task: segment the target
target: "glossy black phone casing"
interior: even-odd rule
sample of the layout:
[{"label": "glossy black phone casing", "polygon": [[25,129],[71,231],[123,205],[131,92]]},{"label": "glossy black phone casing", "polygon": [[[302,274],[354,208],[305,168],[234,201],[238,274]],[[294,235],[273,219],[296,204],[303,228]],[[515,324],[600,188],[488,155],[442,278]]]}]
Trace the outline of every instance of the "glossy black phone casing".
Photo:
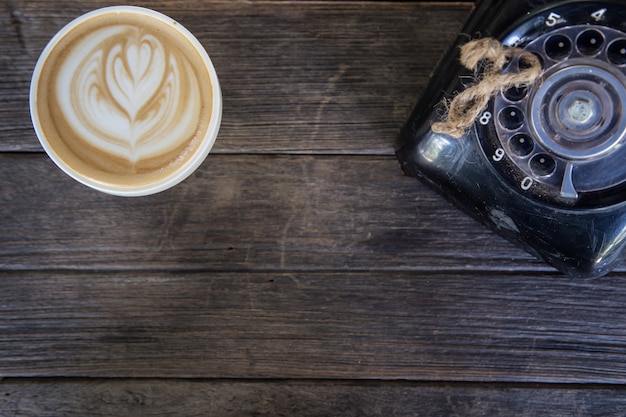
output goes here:
[{"label": "glossy black phone casing", "polygon": [[[495,127],[474,125],[460,140],[431,132],[430,125],[445,113],[441,100],[463,89],[472,75],[458,65],[458,47],[471,38],[491,36],[507,44],[523,47],[534,40],[548,38],[554,29],[570,34],[591,24],[613,37],[612,29],[626,33],[626,4],[613,1],[517,1],[487,0],[478,2],[463,31],[449,53],[441,60],[429,84],[401,133],[397,157],[404,171],[426,182],[465,211],[497,232],[566,274],[579,277],[596,277],[606,274],[619,263],[626,240],[626,185],[616,178],[607,190],[578,193],[576,200],[563,191],[552,193],[550,187],[541,188],[542,177],[535,179],[536,187],[526,187],[524,173],[497,161],[493,154],[486,136],[495,135]],[[601,176],[602,158],[596,158],[592,174]],[[556,69],[561,70],[569,64],[565,59]],[[583,62],[584,58],[572,56],[571,62]],[[590,165],[585,161],[575,160],[574,165]],[[608,73],[614,71],[602,62]],[[615,149],[621,148],[621,142],[615,145]],[[574,35],[568,35],[576,42]]]}]

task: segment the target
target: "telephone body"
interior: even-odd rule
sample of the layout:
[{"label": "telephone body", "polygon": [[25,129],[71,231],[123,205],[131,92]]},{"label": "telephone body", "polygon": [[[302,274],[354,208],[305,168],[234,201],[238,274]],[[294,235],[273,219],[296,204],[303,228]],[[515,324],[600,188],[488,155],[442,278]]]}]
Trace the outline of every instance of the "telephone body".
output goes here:
[{"label": "telephone body", "polygon": [[[607,273],[619,263],[626,240],[626,84],[626,4],[622,1],[541,1],[479,0],[456,42],[440,62],[421,98],[401,132],[397,157],[404,171],[426,182],[468,213],[518,245],[568,275],[580,277],[597,277]],[[507,46],[520,48],[538,57],[542,65],[541,78],[526,88],[513,88],[497,93],[474,123],[460,139],[431,131],[431,125],[445,116],[444,99],[451,99],[475,80],[478,75],[459,65],[459,47],[470,38],[492,37]],[[501,72],[520,71],[520,59],[513,57]]]}]

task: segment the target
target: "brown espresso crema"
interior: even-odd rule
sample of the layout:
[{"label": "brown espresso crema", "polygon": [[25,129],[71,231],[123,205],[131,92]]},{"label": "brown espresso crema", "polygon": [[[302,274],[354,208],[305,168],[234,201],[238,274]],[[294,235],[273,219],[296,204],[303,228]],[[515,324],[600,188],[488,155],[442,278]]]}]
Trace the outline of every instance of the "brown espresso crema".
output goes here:
[{"label": "brown espresso crema", "polygon": [[129,11],[98,14],[81,22],[61,37],[44,62],[39,77],[36,106],[42,132],[52,150],[68,165],[81,174],[97,181],[131,187],[156,181],[169,175],[187,162],[192,157],[206,135],[212,113],[212,86],[206,64],[194,45],[175,28],[176,22],[167,23],[147,14]]}]

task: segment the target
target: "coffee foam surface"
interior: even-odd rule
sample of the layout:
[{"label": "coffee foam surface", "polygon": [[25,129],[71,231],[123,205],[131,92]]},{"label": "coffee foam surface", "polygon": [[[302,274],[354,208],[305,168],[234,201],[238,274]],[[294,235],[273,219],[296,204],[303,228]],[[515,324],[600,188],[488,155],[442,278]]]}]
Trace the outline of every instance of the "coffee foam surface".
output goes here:
[{"label": "coffee foam surface", "polygon": [[59,156],[85,174],[104,181],[133,185],[154,180],[167,175],[186,161],[206,134],[211,112],[211,83],[204,62],[187,38],[162,22],[147,15],[130,13],[110,13],[96,16],[81,23],[61,39],[46,60],[40,76],[37,108],[43,129],[50,145]]}]

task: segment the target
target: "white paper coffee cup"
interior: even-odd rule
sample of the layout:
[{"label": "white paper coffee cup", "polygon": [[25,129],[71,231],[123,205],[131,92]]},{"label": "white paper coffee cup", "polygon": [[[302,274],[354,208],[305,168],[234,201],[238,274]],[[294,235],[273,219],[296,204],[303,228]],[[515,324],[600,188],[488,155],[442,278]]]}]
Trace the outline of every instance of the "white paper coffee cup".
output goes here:
[{"label": "white paper coffee cup", "polygon": [[35,66],[30,86],[30,111],[34,129],[43,148],[56,165],[74,179],[96,190],[119,196],[143,196],[163,191],[183,181],[199,167],[208,155],[216,139],[221,122],[222,100],[218,77],[206,50],[194,36],[178,22],[156,11],[132,6],[115,6],[95,10],[77,18],[61,29],[47,44]]}]

